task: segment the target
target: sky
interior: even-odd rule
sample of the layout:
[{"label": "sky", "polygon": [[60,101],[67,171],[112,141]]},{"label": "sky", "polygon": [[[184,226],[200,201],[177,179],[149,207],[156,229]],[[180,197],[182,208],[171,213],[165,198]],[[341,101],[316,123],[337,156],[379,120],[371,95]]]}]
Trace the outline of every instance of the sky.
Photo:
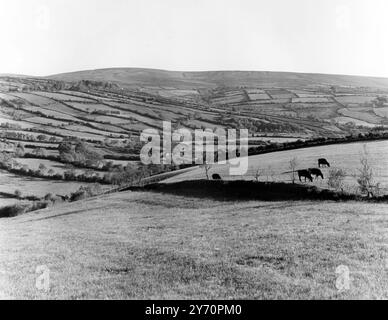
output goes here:
[{"label": "sky", "polygon": [[0,73],[10,73],[41,76],[81,70],[117,67],[138,67],[186,71],[233,70],[283,71],[388,77],[388,0],[137,0],[0,0]]}]

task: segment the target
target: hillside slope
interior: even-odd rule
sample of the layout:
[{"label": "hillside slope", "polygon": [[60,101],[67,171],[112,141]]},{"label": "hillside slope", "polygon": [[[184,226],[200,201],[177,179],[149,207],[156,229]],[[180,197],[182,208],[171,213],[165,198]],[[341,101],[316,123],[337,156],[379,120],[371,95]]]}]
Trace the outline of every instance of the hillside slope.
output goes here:
[{"label": "hillside slope", "polygon": [[121,83],[122,85],[169,86],[174,86],[178,88],[185,87],[206,87],[229,86],[233,87],[244,86],[275,87],[297,87],[315,85],[327,85],[350,86],[388,88],[388,78],[382,78],[340,75],[318,74],[283,72],[249,71],[216,71],[194,72],[169,71],[163,70],[134,68],[110,68],[104,69],[89,70],[52,75],[46,78],[68,81],[79,81],[84,79],[98,81],[108,81]]},{"label": "hillside slope", "polygon": [[[7,219],[0,219],[0,298],[86,299],[91,298],[188,298],[207,299],[216,298],[285,299],[342,298],[387,298],[388,280],[386,270],[388,224],[385,204],[317,202],[300,202],[219,201],[154,193],[124,192],[86,200]],[[46,265],[50,271],[50,291],[45,293],[36,289],[36,267]],[[348,266],[351,278],[350,289],[340,292],[336,289],[336,268],[341,265]]]},{"label": "hillside slope", "polygon": [[[361,166],[360,161],[365,147],[367,151],[369,164],[373,170],[375,183],[380,183],[381,192],[388,193],[388,178],[387,174],[388,162],[388,141],[384,140],[364,143],[359,142],[337,145],[332,145],[312,147],[270,153],[252,156],[247,157],[248,168],[246,173],[242,175],[230,176],[230,164],[216,164],[211,167],[209,171],[210,176],[216,173],[220,175],[223,180],[238,180],[243,179],[252,181],[257,178],[260,181],[266,181],[291,182],[290,165],[290,161],[295,158],[297,161],[296,170],[318,167],[317,159],[324,158],[328,160],[331,166],[330,168],[320,168],[325,179],[320,178],[309,184],[322,188],[327,188],[328,179],[331,169],[343,169],[345,173],[344,184],[344,188],[349,191],[355,192],[358,186],[357,179]],[[204,168],[198,167],[191,170],[164,180],[164,182],[171,183],[181,181],[205,179],[206,177]]]}]

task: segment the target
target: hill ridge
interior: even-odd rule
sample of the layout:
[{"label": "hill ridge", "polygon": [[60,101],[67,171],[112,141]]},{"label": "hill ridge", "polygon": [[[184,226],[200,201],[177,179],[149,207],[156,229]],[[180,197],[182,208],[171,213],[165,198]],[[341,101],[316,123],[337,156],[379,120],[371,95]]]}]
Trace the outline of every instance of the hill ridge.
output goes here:
[{"label": "hill ridge", "polygon": [[163,69],[139,68],[125,68],[115,67],[113,68],[108,68],[85,70],[57,74],[46,76],[45,78],[70,81],[88,80],[109,81],[117,82],[127,85],[159,85],[171,82],[178,86],[178,85],[197,87],[202,87],[207,85],[216,86],[247,86],[251,85],[260,86],[277,86],[281,87],[307,85],[327,85],[388,88],[388,78],[351,75],[316,73],[293,72],[283,71],[255,71],[233,70],[205,71],[171,71]]}]

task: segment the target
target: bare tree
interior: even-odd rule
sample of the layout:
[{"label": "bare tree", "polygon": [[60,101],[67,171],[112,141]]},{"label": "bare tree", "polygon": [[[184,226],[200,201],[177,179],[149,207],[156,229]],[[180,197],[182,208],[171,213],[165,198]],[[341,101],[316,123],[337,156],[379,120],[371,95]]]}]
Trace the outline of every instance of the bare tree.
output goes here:
[{"label": "bare tree", "polygon": [[296,180],[296,176],[295,172],[296,168],[298,165],[298,159],[295,157],[293,158],[289,161],[289,168],[291,171],[291,180],[293,184],[294,184]]},{"label": "bare tree", "polygon": [[372,197],[379,194],[380,190],[380,183],[375,183],[374,178],[374,174],[373,169],[369,162],[369,154],[365,144],[363,150],[360,156],[360,161],[361,167],[358,169],[359,173],[356,177],[360,192],[363,194],[367,194],[368,197]]},{"label": "bare tree", "polygon": [[274,180],[274,172],[272,168],[272,166],[268,166],[266,172],[266,181],[268,184],[270,177],[271,179],[272,183]]},{"label": "bare tree", "polygon": [[259,179],[262,174],[263,174],[264,170],[259,168],[258,168],[255,173],[255,179],[258,183],[259,181]]},{"label": "bare tree", "polygon": [[208,181],[209,179],[210,181],[209,172],[211,168],[213,166],[205,161],[201,166],[201,169],[202,167],[205,171],[205,173]]},{"label": "bare tree", "polygon": [[346,176],[346,172],[342,169],[332,169],[329,171],[328,182],[328,186],[338,191],[339,190],[343,191],[344,183],[344,179]]},{"label": "bare tree", "polygon": [[145,165],[142,165],[140,169],[138,175],[138,179],[137,184],[141,186],[144,186],[144,180],[147,176],[147,169]]}]

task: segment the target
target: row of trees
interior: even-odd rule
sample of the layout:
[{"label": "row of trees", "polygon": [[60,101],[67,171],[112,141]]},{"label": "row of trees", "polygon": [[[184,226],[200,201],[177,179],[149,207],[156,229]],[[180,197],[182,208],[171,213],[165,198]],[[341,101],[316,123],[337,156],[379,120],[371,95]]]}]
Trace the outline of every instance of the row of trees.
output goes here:
[{"label": "row of trees", "polygon": [[0,138],[6,139],[17,140],[27,141],[34,142],[43,142],[56,143],[60,141],[62,139],[52,136],[48,136],[44,134],[40,134],[36,135],[30,134],[24,132],[14,131],[1,131],[0,134]]},{"label": "row of trees", "polygon": [[9,172],[19,175],[53,180],[76,181],[90,183],[113,184],[119,185],[127,182],[131,182],[140,177],[146,176],[147,171],[143,170],[139,172],[135,169],[129,166],[125,167],[120,167],[111,172],[107,172],[102,176],[94,171],[92,170],[86,170],[82,173],[78,173],[75,169],[71,168],[61,173],[55,172],[52,168],[48,169],[42,162],[37,169],[32,169],[27,166],[29,165],[24,165],[13,159],[11,155],[7,153],[0,153],[0,169],[6,170]]},{"label": "row of trees", "polygon": [[91,183],[96,182],[106,184],[110,183],[110,181],[94,173],[87,172],[82,174],[76,174],[74,170],[66,170],[63,174],[55,172],[52,168],[48,169],[43,163],[39,165],[38,169],[32,169],[27,166],[29,165],[22,164],[13,159],[11,155],[6,153],[0,153],[0,169],[6,170],[17,175],[27,176],[31,177],[48,179],[53,180],[78,181]]},{"label": "row of trees", "polygon": [[103,156],[99,153],[94,150],[90,145],[83,141],[79,139],[65,139],[59,144],[58,148],[60,159],[64,162],[70,163],[74,162],[84,164],[89,167],[99,167],[102,160],[103,160]]}]

